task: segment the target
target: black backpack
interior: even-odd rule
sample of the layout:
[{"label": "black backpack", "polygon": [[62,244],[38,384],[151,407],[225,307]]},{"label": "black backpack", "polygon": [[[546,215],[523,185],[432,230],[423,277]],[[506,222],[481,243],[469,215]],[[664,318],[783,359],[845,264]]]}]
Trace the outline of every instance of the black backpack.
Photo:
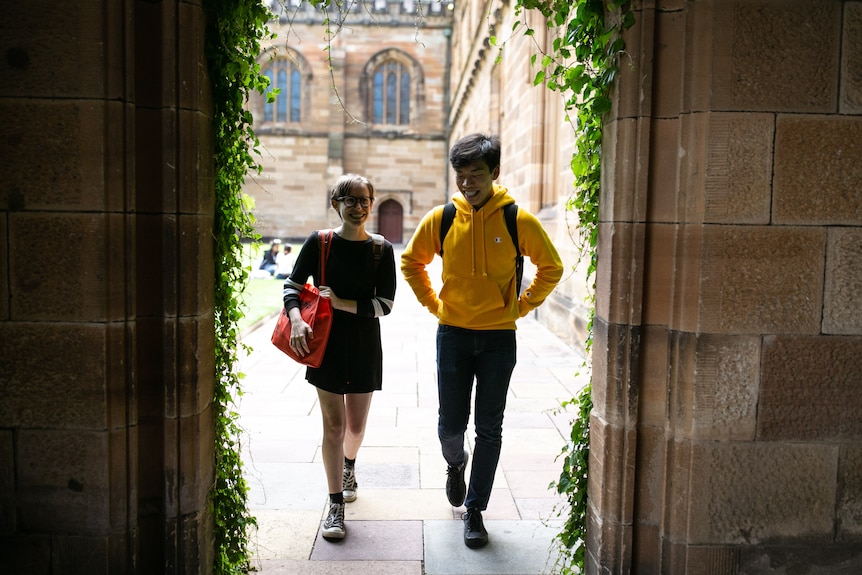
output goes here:
[{"label": "black backpack", "polygon": [[[516,262],[517,292],[520,296],[523,271],[524,258],[520,251],[518,239],[518,234],[516,221],[518,209],[517,204],[508,204],[503,207],[504,215],[508,231],[517,253]],[[440,231],[440,256],[443,257],[443,241],[453,222],[456,211],[455,205],[450,202],[445,205],[443,209]]]}]

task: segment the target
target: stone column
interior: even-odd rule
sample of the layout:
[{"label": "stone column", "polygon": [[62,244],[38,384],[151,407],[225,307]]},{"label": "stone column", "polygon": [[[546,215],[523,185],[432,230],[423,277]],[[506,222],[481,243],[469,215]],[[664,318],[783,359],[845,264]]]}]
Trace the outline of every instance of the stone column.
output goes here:
[{"label": "stone column", "polygon": [[35,3],[0,1],[3,22],[0,97],[0,174],[0,468],[0,559],[5,573],[210,573],[212,564],[212,522],[206,501],[213,475],[213,278],[212,245],[213,196],[211,106],[204,56],[204,16],[199,2],[125,2]]},{"label": "stone column", "polygon": [[625,35],[628,50],[605,135],[595,342],[588,551],[588,573],[698,573],[718,575],[818,570],[853,573],[862,570],[862,490],[860,458],[862,383],[862,250],[862,167],[862,122],[859,117],[862,13],[857,2],[760,1],[706,2],[637,3],[637,24]]}]

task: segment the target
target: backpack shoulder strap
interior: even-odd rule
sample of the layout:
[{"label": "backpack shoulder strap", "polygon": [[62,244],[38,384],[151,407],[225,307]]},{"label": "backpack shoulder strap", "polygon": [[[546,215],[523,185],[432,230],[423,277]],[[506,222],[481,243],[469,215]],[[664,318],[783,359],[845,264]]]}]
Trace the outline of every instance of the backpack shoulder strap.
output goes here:
[{"label": "backpack shoulder strap", "polygon": [[504,206],[503,210],[507,228],[519,258],[522,257],[519,246],[517,224],[517,219],[518,207],[515,203]]},{"label": "backpack shoulder strap", "polygon": [[516,250],[516,272],[518,295],[520,295],[523,275],[524,262],[524,258],[520,251],[517,226],[517,219],[518,207],[516,203],[505,205],[503,209],[507,228],[512,241]]},{"label": "backpack shoulder strap", "polygon": [[374,233],[369,233],[373,241],[373,250],[372,250],[375,269],[382,257],[384,245],[384,236],[380,234]]},{"label": "backpack shoulder strap", "polygon": [[453,222],[456,211],[454,203],[450,202],[445,204],[443,208],[439,237],[440,245],[440,251],[439,253],[442,258],[443,252],[443,242]]}]

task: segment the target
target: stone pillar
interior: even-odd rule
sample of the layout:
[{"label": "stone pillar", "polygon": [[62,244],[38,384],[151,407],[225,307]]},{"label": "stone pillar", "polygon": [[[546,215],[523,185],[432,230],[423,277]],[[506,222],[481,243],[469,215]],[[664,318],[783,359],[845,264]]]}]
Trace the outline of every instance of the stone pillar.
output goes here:
[{"label": "stone pillar", "polygon": [[862,123],[860,119],[862,10],[858,2],[796,0],[777,4],[752,0],[705,2],[636,3],[636,26],[625,35],[628,50],[605,135],[595,334],[588,557],[588,573],[695,573],[862,572],[862,411],[862,202]]},{"label": "stone pillar", "polygon": [[0,428],[0,558],[4,573],[211,573],[212,523],[207,504],[213,473],[213,291],[212,228],[214,206],[210,94],[204,57],[204,15],[199,1],[26,3],[0,1],[4,32],[0,41],[0,120],[4,135],[0,142]]}]

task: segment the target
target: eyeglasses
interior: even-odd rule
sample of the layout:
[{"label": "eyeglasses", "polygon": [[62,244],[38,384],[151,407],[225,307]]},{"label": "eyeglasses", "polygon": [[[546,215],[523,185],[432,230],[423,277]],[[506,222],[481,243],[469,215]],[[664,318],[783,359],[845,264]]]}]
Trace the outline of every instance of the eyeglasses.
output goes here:
[{"label": "eyeglasses", "polygon": [[367,207],[373,202],[373,198],[369,197],[357,197],[347,195],[349,196],[341,196],[336,198],[336,200],[344,203],[346,207],[350,208],[355,207],[358,202],[361,207]]}]

